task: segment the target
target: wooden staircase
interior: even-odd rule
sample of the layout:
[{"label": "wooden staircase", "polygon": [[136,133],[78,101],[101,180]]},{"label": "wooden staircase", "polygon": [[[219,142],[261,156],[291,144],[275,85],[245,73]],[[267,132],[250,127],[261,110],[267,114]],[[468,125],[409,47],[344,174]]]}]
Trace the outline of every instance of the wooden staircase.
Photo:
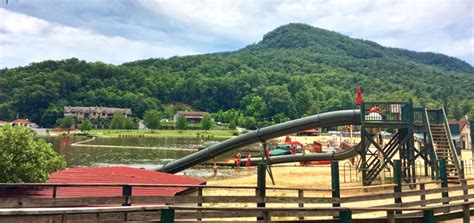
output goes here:
[{"label": "wooden staircase", "polygon": [[452,148],[453,143],[449,142],[450,138],[446,129],[445,125],[441,124],[430,124],[434,146],[435,151],[438,159],[446,159],[446,165],[448,177],[455,178],[459,177],[458,163],[457,165],[458,160],[455,153],[455,148]]}]

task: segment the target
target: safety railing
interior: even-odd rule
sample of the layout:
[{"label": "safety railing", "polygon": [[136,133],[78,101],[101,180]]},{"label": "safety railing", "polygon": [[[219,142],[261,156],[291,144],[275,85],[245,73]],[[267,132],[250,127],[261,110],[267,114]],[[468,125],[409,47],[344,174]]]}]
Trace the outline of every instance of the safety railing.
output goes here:
[{"label": "safety railing", "polygon": [[361,105],[361,117],[362,123],[381,123],[404,124],[408,124],[413,123],[413,108],[411,102],[363,102]]}]

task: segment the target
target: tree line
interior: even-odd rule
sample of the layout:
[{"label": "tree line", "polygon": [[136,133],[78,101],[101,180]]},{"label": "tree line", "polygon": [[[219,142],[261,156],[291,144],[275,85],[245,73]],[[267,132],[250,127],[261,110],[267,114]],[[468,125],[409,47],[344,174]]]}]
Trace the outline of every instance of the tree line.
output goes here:
[{"label": "tree line", "polygon": [[[238,51],[161,59],[150,59],[115,65],[98,62],[89,63],[75,58],[57,61],[45,61],[18,68],[0,70],[0,119],[11,120],[17,117],[25,117],[45,127],[57,126],[57,120],[63,119],[63,106],[99,106],[131,108],[136,118],[143,119],[147,110],[158,110],[166,118],[174,115],[177,109],[197,110],[210,112],[216,121],[253,128],[326,111],[354,108],[355,88],[362,87],[365,101],[406,101],[410,99],[417,105],[431,107],[445,106],[449,117],[459,119],[466,115],[474,116],[474,72],[471,66],[457,59],[437,54],[418,53],[399,49],[386,48],[369,41],[357,40],[335,33],[299,25],[287,25],[267,34],[262,41]],[[105,127],[111,123],[101,123]]]}]

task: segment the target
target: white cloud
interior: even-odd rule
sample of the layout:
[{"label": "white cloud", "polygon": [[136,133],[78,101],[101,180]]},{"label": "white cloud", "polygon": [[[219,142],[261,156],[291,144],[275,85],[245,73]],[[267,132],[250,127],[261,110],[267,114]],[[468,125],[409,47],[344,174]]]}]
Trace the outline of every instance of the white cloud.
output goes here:
[{"label": "white cloud", "polygon": [[[172,20],[186,25],[190,28],[189,32],[196,32],[201,34],[249,43],[255,42],[261,39],[262,35],[278,26],[292,22],[304,22],[322,28],[344,33],[350,36],[376,41],[389,46],[425,51],[425,50],[439,52],[462,58],[472,58],[469,62],[474,63],[472,48],[474,10],[472,1],[466,0],[420,0],[416,1],[396,0],[380,0],[376,1],[366,0],[355,1],[325,0],[316,0],[296,1],[292,0],[274,1],[235,1],[225,0],[219,1],[197,0],[154,1],[142,0],[141,3],[159,15],[165,16]],[[458,45],[468,50],[450,50],[439,46]]]},{"label": "white cloud", "polygon": [[119,36],[106,36],[84,29],[80,29],[48,22],[37,18],[13,12],[0,8],[0,16],[3,20],[0,24],[0,67],[10,67],[17,66],[49,59],[61,59],[75,57],[91,61],[100,61],[117,64],[129,61],[153,57],[168,57],[176,55],[186,55],[197,53],[179,46],[172,45],[168,43],[137,41],[132,41]]},{"label": "white cloud", "polygon": [[[473,1],[467,0],[375,0],[300,0],[261,1],[247,0],[157,0],[117,1],[116,5],[106,1],[95,2],[93,6],[69,2],[60,4],[44,4],[40,1],[29,3],[29,7],[16,10],[28,15],[0,9],[0,55],[0,66],[25,65],[30,62],[46,59],[59,59],[72,56],[88,60],[99,60],[111,63],[119,63],[140,58],[163,57],[201,52],[234,50],[262,39],[263,35],[277,27],[292,22],[300,22],[345,34],[350,36],[374,41],[383,45],[421,51],[430,51],[443,53],[463,59],[474,65],[474,14]],[[52,17],[47,13],[56,13]]]}]

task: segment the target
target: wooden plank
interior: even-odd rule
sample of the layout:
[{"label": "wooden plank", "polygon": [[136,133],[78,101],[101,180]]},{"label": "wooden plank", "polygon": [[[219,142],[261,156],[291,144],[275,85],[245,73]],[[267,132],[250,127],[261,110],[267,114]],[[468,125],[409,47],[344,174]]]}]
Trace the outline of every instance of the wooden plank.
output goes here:
[{"label": "wooden plank", "polygon": [[125,197],[119,196],[113,197],[91,197],[69,198],[2,198],[2,202],[0,202],[0,208],[13,208],[36,207],[64,207],[83,206],[87,206],[103,204],[121,204],[125,202]]},{"label": "wooden plank", "polygon": [[129,212],[154,211],[166,209],[169,207],[167,206],[118,206],[116,207],[74,207],[52,208],[12,208],[0,209],[0,216],[4,216],[11,215],[11,216],[18,215],[43,215],[66,214],[86,214],[93,213],[91,214],[102,213]]}]

